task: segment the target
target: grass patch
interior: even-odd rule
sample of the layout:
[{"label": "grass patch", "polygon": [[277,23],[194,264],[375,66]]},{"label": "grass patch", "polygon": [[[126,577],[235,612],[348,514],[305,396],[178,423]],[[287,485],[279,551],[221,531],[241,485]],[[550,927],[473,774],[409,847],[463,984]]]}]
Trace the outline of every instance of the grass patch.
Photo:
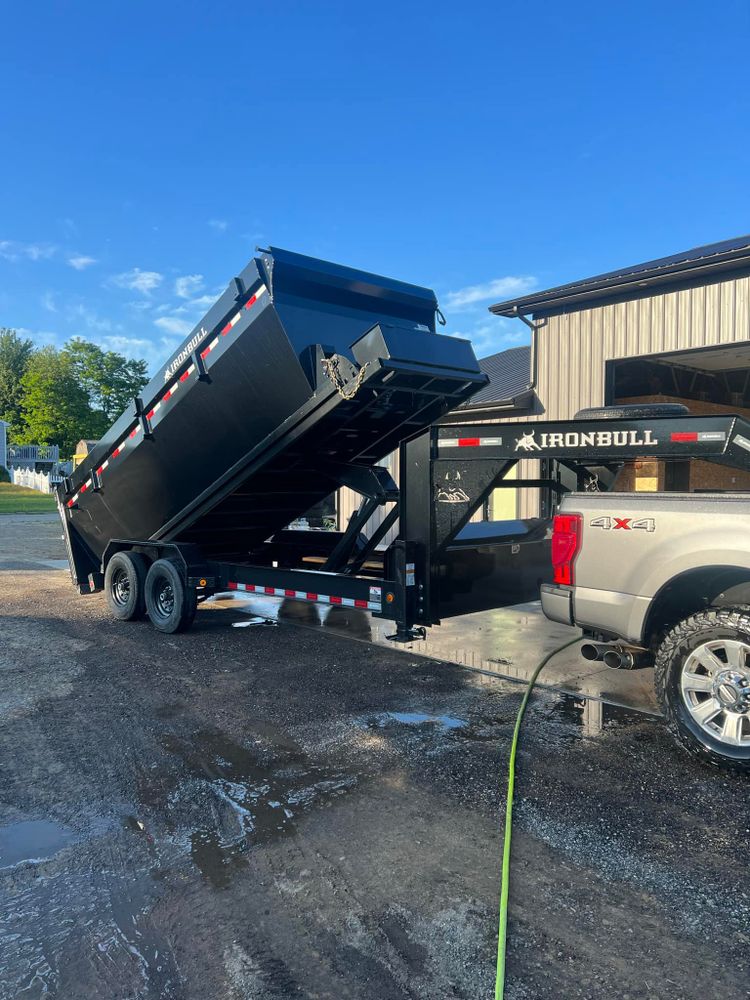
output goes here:
[{"label": "grass patch", "polygon": [[56,509],[56,503],[55,496],[41,493],[35,490],[6,483],[0,483],[0,514],[31,513],[42,513],[51,512]]}]

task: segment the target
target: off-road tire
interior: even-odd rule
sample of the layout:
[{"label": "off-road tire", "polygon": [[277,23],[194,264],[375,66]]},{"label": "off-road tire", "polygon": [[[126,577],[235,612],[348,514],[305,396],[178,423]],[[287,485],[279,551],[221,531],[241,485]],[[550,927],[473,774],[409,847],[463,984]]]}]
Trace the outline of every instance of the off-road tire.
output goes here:
[{"label": "off-road tire", "polygon": [[148,571],[148,561],[141,554],[129,552],[118,552],[113,555],[107,565],[105,573],[105,592],[108,608],[115,618],[122,621],[130,621],[142,618],[146,613],[145,592],[145,584]]},{"label": "off-road tire", "polygon": [[711,737],[692,717],[682,697],[680,686],[682,667],[688,655],[703,643],[723,638],[737,640],[750,644],[750,608],[743,607],[728,609],[708,609],[693,615],[676,625],[664,638],[657,651],[655,661],[655,690],[668,727],[682,747],[699,760],[717,767],[750,774],[750,746],[732,746]]},{"label": "off-road tire", "polygon": [[150,620],[156,629],[167,634],[171,634],[187,630],[193,622],[197,606],[197,596],[195,588],[186,588],[178,569],[169,559],[160,559],[153,563],[147,574],[145,588],[146,607]]}]

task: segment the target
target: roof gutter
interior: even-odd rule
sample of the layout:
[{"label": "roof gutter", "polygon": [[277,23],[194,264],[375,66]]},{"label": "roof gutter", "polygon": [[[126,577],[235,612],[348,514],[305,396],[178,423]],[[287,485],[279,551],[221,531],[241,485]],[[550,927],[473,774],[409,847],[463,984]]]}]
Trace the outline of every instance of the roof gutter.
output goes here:
[{"label": "roof gutter", "polygon": [[719,260],[685,261],[651,271],[631,272],[600,279],[563,286],[541,293],[536,297],[532,295],[491,306],[489,310],[493,314],[512,318],[519,315],[520,308],[533,313],[558,310],[570,305],[578,306],[590,301],[596,301],[649,288],[672,284],[680,280],[687,281],[728,271],[740,270],[750,266],[750,253],[746,247],[724,255]]},{"label": "roof gutter", "polygon": [[505,399],[482,403],[464,405],[457,410],[451,411],[438,421],[438,423],[448,423],[465,422],[467,415],[481,419],[485,416],[490,417],[497,415],[497,411],[523,410],[527,409],[533,398],[537,382],[537,344],[538,330],[545,322],[536,323],[521,312],[518,307],[514,307],[514,316],[522,321],[531,331],[530,374],[530,380],[524,389],[510,397]]},{"label": "roof gutter", "polygon": [[531,331],[530,381],[523,393],[530,393],[535,390],[537,381],[537,343],[538,329],[542,324],[538,324],[519,311],[517,305],[514,309],[514,316],[522,321]]}]

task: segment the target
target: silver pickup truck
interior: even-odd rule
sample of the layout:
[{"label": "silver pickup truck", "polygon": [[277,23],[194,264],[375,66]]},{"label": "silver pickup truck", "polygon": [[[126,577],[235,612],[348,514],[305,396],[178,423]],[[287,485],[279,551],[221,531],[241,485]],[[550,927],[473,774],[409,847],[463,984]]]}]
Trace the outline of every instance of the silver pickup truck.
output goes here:
[{"label": "silver pickup truck", "polygon": [[689,751],[715,764],[750,772],[750,535],[746,529],[750,515],[750,494],[626,493],[570,493],[563,499],[553,522],[552,544],[554,583],[542,585],[542,606],[548,619],[582,628],[587,639],[582,654],[617,668],[654,663],[656,692],[670,729]]}]

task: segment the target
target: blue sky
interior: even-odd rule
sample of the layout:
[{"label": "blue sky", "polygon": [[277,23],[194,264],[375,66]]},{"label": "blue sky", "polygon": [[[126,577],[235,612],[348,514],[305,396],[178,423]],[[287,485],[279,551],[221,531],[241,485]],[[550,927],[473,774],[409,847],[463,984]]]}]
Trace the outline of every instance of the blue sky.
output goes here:
[{"label": "blue sky", "polygon": [[521,3],[281,2],[273,5],[214,2],[42,3],[5,5],[0,49],[0,324],[21,329],[41,345],[80,335],[159,365],[257,245],[275,244],[436,288],[450,332],[471,336],[480,355],[527,340],[525,326],[489,316],[485,307],[495,300],[750,231],[750,92],[746,77],[750,6],[744,2]]}]

